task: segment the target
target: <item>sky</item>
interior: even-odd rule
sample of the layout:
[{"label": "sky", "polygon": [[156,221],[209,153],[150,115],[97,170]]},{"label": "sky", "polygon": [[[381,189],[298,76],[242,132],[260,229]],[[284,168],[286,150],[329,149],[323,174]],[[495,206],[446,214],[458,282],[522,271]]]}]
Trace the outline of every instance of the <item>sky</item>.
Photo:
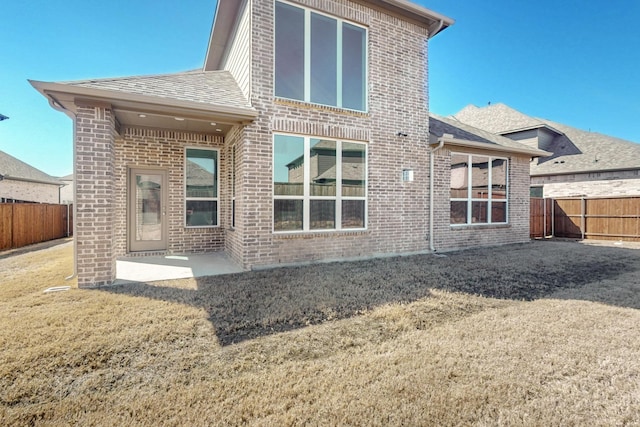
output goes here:
[{"label": "sky", "polygon": [[[429,44],[429,110],[440,115],[452,115],[469,104],[480,106],[502,102],[526,114],[640,143],[640,32],[636,28],[640,18],[640,1],[634,0],[417,0],[419,4],[454,19],[455,24],[432,39]],[[179,72],[202,67],[216,4],[215,0],[191,0],[182,2],[163,0],[116,0],[106,3],[75,0],[6,1],[0,15],[0,40],[4,41],[0,58],[0,113],[10,118],[0,123],[0,149],[53,176],[63,176],[72,172],[72,121],[66,115],[51,108],[45,99],[26,80],[59,81]]]}]

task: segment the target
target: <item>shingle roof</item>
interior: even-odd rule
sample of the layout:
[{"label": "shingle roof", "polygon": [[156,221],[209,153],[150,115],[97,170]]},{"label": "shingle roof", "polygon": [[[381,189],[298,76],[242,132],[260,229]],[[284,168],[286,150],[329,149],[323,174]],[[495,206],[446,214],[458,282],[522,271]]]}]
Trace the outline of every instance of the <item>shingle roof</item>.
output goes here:
[{"label": "shingle roof", "polygon": [[251,106],[233,77],[228,71],[221,70],[219,71],[192,71],[170,74],[100,79],[60,82],[65,85],[158,97],[170,99],[244,108]]},{"label": "shingle roof", "polygon": [[11,179],[20,180],[43,183],[58,185],[63,185],[63,183],[51,176],[0,150],[0,175],[5,179]]},{"label": "shingle roof", "polygon": [[478,142],[497,145],[504,147],[517,149],[530,148],[522,144],[502,136],[467,124],[450,117],[443,117],[430,113],[429,129],[430,133],[436,137],[441,137],[445,134],[449,134],[458,139],[473,142]]},{"label": "shingle roof", "polygon": [[553,130],[556,134],[553,140],[545,149],[553,153],[550,157],[545,158],[531,164],[531,175],[547,175],[627,169],[640,169],[640,145],[633,142],[598,133],[586,131],[545,119],[528,116],[503,104],[497,104],[480,108],[472,105],[468,106],[453,116],[454,118],[474,126],[505,135],[520,130],[542,127]]}]

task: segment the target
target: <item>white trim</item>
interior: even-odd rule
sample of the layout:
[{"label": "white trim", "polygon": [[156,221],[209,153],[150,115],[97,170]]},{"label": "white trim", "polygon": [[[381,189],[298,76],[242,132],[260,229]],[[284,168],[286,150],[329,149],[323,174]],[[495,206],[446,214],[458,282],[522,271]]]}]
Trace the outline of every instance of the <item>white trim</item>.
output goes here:
[{"label": "white trim", "polygon": [[[274,205],[272,202],[272,232],[277,235],[292,234],[337,232],[365,231],[368,229],[368,142],[303,135],[281,132],[274,132],[272,140],[272,200],[303,200],[303,225],[302,230],[276,230],[273,215]],[[289,136],[303,139],[304,150],[303,195],[275,195],[275,176],[276,170],[275,163],[276,157],[274,151],[276,136]],[[311,139],[334,141],[336,145],[336,196],[311,196],[310,192],[311,170],[311,154]],[[342,196],[342,152],[344,143],[353,143],[364,147],[364,176],[365,180],[364,191],[364,196]],[[310,209],[312,200],[328,200],[335,201],[335,227],[330,229],[310,229]],[[364,201],[364,227],[356,228],[342,228],[342,201],[352,201]]]},{"label": "white trim", "polygon": [[[467,202],[467,217],[465,223],[450,223],[450,227],[464,227],[475,226],[498,225],[509,225],[510,187],[509,177],[510,167],[510,159],[505,157],[482,155],[484,154],[473,154],[462,152],[451,152],[451,156],[458,155],[467,157],[468,170],[467,171],[467,197],[463,198],[456,198],[449,196],[449,203],[454,202]],[[491,167],[493,160],[502,160],[506,161],[505,182],[506,190],[505,199],[495,199],[495,203],[505,203],[505,222],[494,222],[492,216],[492,208],[494,201],[492,188],[493,178],[493,168]],[[487,175],[488,181],[488,194],[487,198],[472,198],[473,186],[473,157],[486,159],[489,167]],[[472,213],[473,215],[473,202],[480,202],[487,203],[487,222],[473,222]]]},{"label": "white trim", "polygon": [[[197,146],[186,146],[184,149],[184,159],[183,170],[184,174],[183,185],[183,226],[188,229],[209,228],[217,228],[221,227],[220,208],[221,208],[220,197],[220,149],[216,148]],[[189,150],[195,150],[216,152],[215,169],[215,181],[216,194],[214,198],[204,197],[187,197],[187,177],[186,173],[188,157],[187,152]],[[191,226],[187,224],[186,214],[188,201],[216,201],[216,224],[212,225],[195,226]]]}]

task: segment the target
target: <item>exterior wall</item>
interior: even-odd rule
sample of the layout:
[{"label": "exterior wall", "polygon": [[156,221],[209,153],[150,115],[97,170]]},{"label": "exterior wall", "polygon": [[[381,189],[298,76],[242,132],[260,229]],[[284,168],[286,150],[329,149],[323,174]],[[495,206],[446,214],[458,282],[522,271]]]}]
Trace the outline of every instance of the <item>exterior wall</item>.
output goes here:
[{"label": "exterior wall", "polygon": [[[241,212],[243,209],[243,202],[240,196],[244,181],[245,174],[250,173],[251,166],[242,161],[242,153],[247,143],[246,141],[245,130],[243,126],[235,126],[225,137],[224,153],[227,159],[227,166],[226,180],[229,184],[228,193],[225,212],[227,212],[225,221],[228,225],[225,240],[225,250],[230,257],[232,259],[239,264],[243,264],[243,243],[244,223],[239,220],[239,216],[236,217],[236,225],[232,227],[232,212],[231,205],[233,193],[231,186],[233,178],[233,173],[235,169],[236,201],[236,212]],[[236,152],[234,159],[233,153],[234,147]]]},{"label": "exterior wall", "polygon": [[247,0],[241,18],[237,27],[235,36],[233,43],[228,52],[228,55],[225,59],[224,69],[229,71],[233,75],[242,91],[248,99],[250,95],[251,75],[250,59],[251,45],[251,8],[249,4],[252,0]]},{"label": "exterior wall", "polygon": [[127,193],[128,171],[131,167],[165,169],[168,173],[168,206],[166,218],[168,222],[168,253],[188,253],[218,251],[224,248],[224,230],[228,223],[228,184],[226,173],[226,153],[221,149],[219,153],[220,180],[219,185],[219,201],[220,207],[219,226],[212,228],[185,228],[184,208],[185,184],[184,179],[185,147],[214,148],[223,149],[223,138],[219,136],[178,131],[148,129],[127,127],[123,129],[115,144],[115,165],[114,172],[116,192],[115,197],[115,215],[114,252],[117,257],[127,254]]},{"label": "exterior wall", "polygon": [[[343,0],[305,0],[298,3],[368,27],[368,94],[369,112],[363,113],[274,98],[274,73],[273,36],[274,0],[252,0],[252,105],[262,114],[247,127],[237,153],[242,156],[242,166],[236,231],[241,235],[242,264],[247,267],[306,262],[317,260],[362,257],[385,254],[427,251],[428,166],[427,30],[362,4]],[[273,136],[277,132],[368,142],[368,226],[367,231],[273,234],[272,168]],[[401,182],[402,169],[414,169],[414,182]],[[407,133],[407,137],[396,136],[398,132]]]},{"label": "exterior wall", "polygon": [[582,196],[591,197],[610,196],[614,197],[619,196],[633,196],[640,195],[640,170],[629,170],[625,171],[597,172],[578,174],[531,177],[531,185],[543,186],[544,197],[569,197]]},{"label": "exterior wall", "polygon": [[[508,205],[508,225],[484,225],[450,226],[450,151],[445,148],[436,152],[435,163],[435,184],[434,203],[436,207],[434,215],[434,246],[437,251],[449,251],[473,247],[520,243],[529,241],[529,211],[530,207],[529,192],[529,158],[511,156],[509,160]],[[463,150],[470,153],[475,154],[473,150]],[[477,154],[487,154],[485,151]]]},{"label": "exterior wall", "polygon": [[74,180],[67,180],[61,179],[61,182],[66,185],[60,189],[60,203],[65,204],[73,204],[74,198],[73,190],[74,188]]},{"label": "exterior wall", "polygon": [[29,202],[57,204],[60,203],[60,194],[58,185],[20,181],[6,178],[0,182],[0,198],[7,199],[11,199]]},{"label": "exterior wall", "polygon": [[75,222],[76,257],[78,284],[81,288],[109,284],[115,279],[116,265],[116,253],[114,249],[115,224],[114,220],[115,196],[114,173],[115,160],[114,151],[115,140],[114,115],[109,106],[91,105],[78,105],[75,123],[76,203]]}]

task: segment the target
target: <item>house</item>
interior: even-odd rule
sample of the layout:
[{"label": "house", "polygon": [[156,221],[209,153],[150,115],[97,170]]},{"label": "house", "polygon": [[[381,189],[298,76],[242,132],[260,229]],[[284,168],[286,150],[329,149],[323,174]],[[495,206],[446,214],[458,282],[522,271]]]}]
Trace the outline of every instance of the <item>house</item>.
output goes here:
[{"label": "house", "polygon": [[64,184],[55,178],[0,150],[0,203],[45,203],[58,204],[60,201],[60,189]]},{"label": "house", "polygon": [[[62,82],[30,82],[52,105],[72,118],[75,130],[76,258],[79,286],[98,286],[114,281],[117,256],[222,251],[246,269],[332,260],[418,253],[479,245],[528,241],[528,171],[529,158],[545,153],[496,136],[465,140],[430,129],[427,84],[427,41],[453,23],[452,19],[405,0],[219,0],[204,66],[199,70],[172,74]],[[456,168],[464,163],[473,180],[479,180],[471,163],[484,172],[482,194],[469,190],[450,201],[451,153],[456,153]],[[467,215],[451,225],[450,204]]]},{"label": "house", "polygon": [[65,176],[57,178],[65,185],[60,189],[60,204],[73,204],[74,197],[73,192],[74,194],[74,180],[73,173]]},{"label": "house", "polygon": [[636,196],[640,195],[640,144],[635,143],[595,132],[581,130],[570,126],[526,115],[504,104],[495,104],[479,108],[471,104],[452,116],[457,120],[536,148],[551,152],[551,156],[531,162],[531,195],[538,197],[607,197]]}]

